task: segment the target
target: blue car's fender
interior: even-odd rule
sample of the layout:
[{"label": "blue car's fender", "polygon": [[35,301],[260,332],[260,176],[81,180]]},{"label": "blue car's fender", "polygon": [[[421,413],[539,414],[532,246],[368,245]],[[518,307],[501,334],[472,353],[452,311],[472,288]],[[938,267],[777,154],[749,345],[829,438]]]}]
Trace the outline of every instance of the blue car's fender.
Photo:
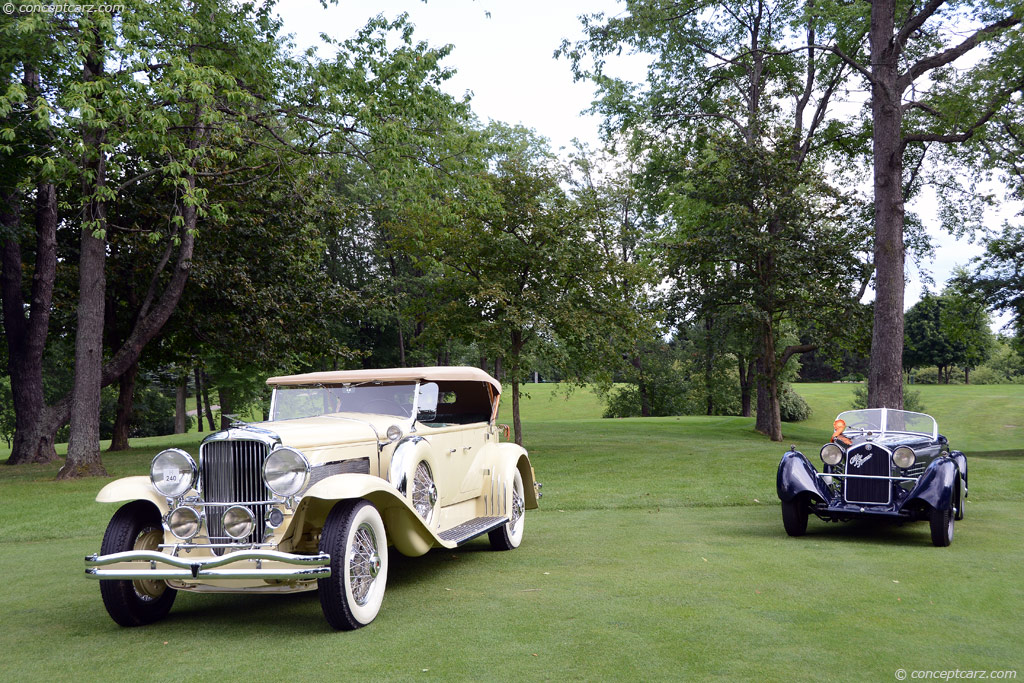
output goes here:
[{"label": "blue car's fender", "polygon": [[959,472],[958,464],[953,457],[943,456],[932,461],[919,479],[917,483],[901,506],[903,508],[916,501],[922,501],[939,510],[949,509],[953,504],[953,498]]},{"label": "blue car's fender", "polygon": [[950,452],[950,457],[956,462],[964,488],[964,495],[966,495],[968,480],[967,460],[965,455],[963,452],[954,450]]},{"label": "blue car's fender", "polygon": [[777,492],[780,500],[787,502],[804,493],[809,493],[826,503],[830,501],[832,496],[827,487],[818,476],[815,469],[803,454],[792,449],[784,454],[779,464],[777,476]]}]

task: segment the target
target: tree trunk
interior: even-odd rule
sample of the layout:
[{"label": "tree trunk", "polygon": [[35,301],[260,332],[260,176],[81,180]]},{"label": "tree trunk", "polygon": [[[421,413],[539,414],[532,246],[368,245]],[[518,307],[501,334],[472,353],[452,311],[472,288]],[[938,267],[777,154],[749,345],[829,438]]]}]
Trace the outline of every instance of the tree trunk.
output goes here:
[{"label": "tree trunk", "polygon": [[631,363],[638,373],[638,390],[640,401],[642,417],[650,417],[652,412],[648,386],[643,371],[641,357],[638,355],[633,357]]},{"label": "tree trunk", "polygon": [[119,380],[119,390],[117,412],[113,429],[111,444],[107,451],[120,451],[129,449],[129,433],[133,409],[135,385],[138,372],[138,364],[134,363]]},{"label": "tree trunk", "polygon": [[513,426],[515,443],[522,446],[523,442],[522,428],[520,412],[519,389],[519,383],[521,356],[522,349],[524,345],[522,332],[517,329],[512,331],[510,352],[511,362],[511,376],[513,403]]},{"label": "tree trunk", "polygon": [[514,439],[515,443],[521,446],[523,445],[522,428],[520,414],[519,384],[514,378],[511,383],[513,410],[513,425]]},{"label": "tree trunk", "polygon": [[494,362],[494,376],[499,382],[503,381],[504,377],[502,366],[502,359],[499,355]]},{"label": "tree trunk", "polygon": [[741,399],[741,416],[746,417],[751,417],[751,392],[754,376],[756,372],[756,365],[755,361],[748,362],[742,358],[738,358]]},{"label": "tree trunk", "polygon": [[175,417],[175,434],[182,434],[187,432],[187,417],[186,410],[187,388],[187,380],[183,377],[176,388]]},{"label": "tree trunk", "polygon": [[778,389],[778,363],[775,349],[774,332],[770,324],[762,324],[761,329],[761,357],[758,362],[759,368],[757,380],[757,392],[758,398],[755,428],[760,432],[768,436],[773,441],[782,441],[782,433]]},{"label": "tree trunk", "polygon": [[868,408],[902,409],[902,355],[904,335],[904,245],[903,236],[904,220],[902,139],[901,134],[902,110],[897,83],[898,71],[898,54],[893,38],[895,0],[875,0],[871,5],[870,45],[871,49],[873,139],[876,291],[868,387]]},{"label": "tree trunk", "polygon": [[965,385],[969,385],[969,378],[970,368],[965,367],[964,370]]},{"label": "tree trunk", "polygon": [[202,374],[202,389],[203,399],[205,406],[205,413],[209,430],[211,432],[215,431],[214,421],[212,407],[209,396],[209,378],[205,370]]},{"label": "tree trunk", "polygon": [[[79,269],[79,297],[75,351],[75,378],[72,392],[70,421],[71,427],[66,461],[58,474],[58,480],[85,476],[105,476],[106,472],[100,459],[99,442],[99,422],[102,381],[103,339],[105,284],[105,240],[93,236],[89,228],[82,230]],[[102,202],[96,202],[94,215],[102,217]]]},{"label": "tree trunk", "polygon": [[[105,131],[93,123],[85,122],[83,136],[84,157],[82,166],[88,171],[83,180],[83,194],[88,197],[81,234],[76,340],[75,345],[75,375],[71,398],[70,434],[66,461],[56,477],[61,479],[107,475],[101,461],[99,425],[102,382],[104,315],[105,310],[106,204],[101,193],[105,187],[105,153],[101,148],[105,140]],[[83,64],[83,81],[90,82],[101,77],[104,69],[101,38],[97,30],[93,29],[93,42]]]},{"label": "tree trunk", "polygon": [[[44,404],[42,359],[47,336],[56,271],[56,228],[58,221],[56,190],[53,184],[42,183],[37,186],[36,211],[36,255],[31,291],[31,300],[27,316],[22,289],[22,259],[20,245],[16,239],[6,239],[0,246],[0,293],[8,351],[8,371],[11,379],[12,401],[15,414],[15,430],[12,449],[6,464],[43,463],[52,462],[58,458],[54,446],[56,430],[63,424],[63,420],[55,424],[56,414]],[[20,222],[20,210],[15,193],[3,197],[0,206],[0,223],[12,235]]]},{"label": "tree trunk", "polygon": [[218,392],[220,408],[220,430],[227,430],[235,419],[230,416],[235,412],[233,402],[233,391],[227,387],[219,387]]},{"label": "tree trunk", "polygon": [[714,415],[714,401],[712,391],[714,363],[714,347],[712,342],[711,335],[713,328],[713,320],[709,315],[705,320],[705,343],[706,345],[704,375],[706,398],[706,415],[710,416]]},{"label": "tree trunk", "polygon": [[204,431],[203,424],[203,418],[204,414],[203,409],[203,392],[202,388],[203,384],[200,370],[198,366],[194,368],[194,372],[196,392],[196,402],[197,410],[196,414],[197,418],[198,432],[202,433]]}]

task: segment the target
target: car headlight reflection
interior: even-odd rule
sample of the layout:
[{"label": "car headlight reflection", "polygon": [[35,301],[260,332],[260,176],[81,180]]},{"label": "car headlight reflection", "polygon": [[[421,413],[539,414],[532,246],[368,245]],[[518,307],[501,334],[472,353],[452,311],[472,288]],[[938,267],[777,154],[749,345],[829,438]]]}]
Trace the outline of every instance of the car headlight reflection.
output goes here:
[{"label": "car headlight reflection", "polygon": [[151,481],[158,492],[167,497],[179,497],[191,489],[196,477],[197,469],[196,464],[189,454],[182,450],[175,448],[160,451],[151,463]]},{"label": "car headlight reflection", "polygon": [[839,446],[833,443],[830,443],[823,446],[820,452],[820,457],[825,464],[832,466],[839,464],[843,457],[843,451]]},{"label": "car headlight reflection", "polygon": [[179,507],[172,511],[168,517],[168,526],[173,534],[178,538],[184,540],[190,539],[196,535],[200,528],[200,515],[194,508],[188,507]]},{"label": "car headlight reflection", "polygon": [[916,454],[910,447],[904,446],[899,447],[893,452],[892,459],[895,465],[903,470],[913,466],[916,460]]},{"label": "car headlight reflection", "polygon": [[239,540],[243,539],[251,534],[255,525],[254,517],[251,511],[245,507],[236,505],[229,508],[224,512],[222,519],[225,532],[234,539]]},{"label": "car headlight reflection", "polygon": [[280,496],[288,497],[296,494],[306,486],[309,478],[309,463],[301,452],[289,447],[280,447],[273,450],[263,465],[263,477],[266,484],[271,491]]}]

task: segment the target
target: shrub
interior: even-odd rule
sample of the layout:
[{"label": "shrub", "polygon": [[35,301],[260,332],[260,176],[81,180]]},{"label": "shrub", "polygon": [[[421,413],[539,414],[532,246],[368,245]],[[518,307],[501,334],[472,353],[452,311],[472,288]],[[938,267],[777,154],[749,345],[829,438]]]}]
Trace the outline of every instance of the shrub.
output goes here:
[{"label": "shrub", "polygon": [[991,384],[1006,384],[1011,382],[1006,376],[990,367],[986,366],[981,366],[969,374],[970,384],[990,385]]},{"label": "shrub", "polygon": [[[922,402],[919,391],[909,390],[905,384],[904,387],[903,395],[904,405],[903,410],[914,412],[926,413],[927,409]],[[866,384],[857,387],[854,391],[853,396],[852,409],[865,409],[867,406],[867,399],[868,389]]]},{"label": "shrub", "polygon": [[935,367],[926,367],[914,371],[912,374],[914,384],[921,384],[930,385],[939,384],[940,382],[938,374],[938,369]]},{"label": "shrub", "polygon": [[810,407],[806,402],[788,383],[782,386],[779,397],[780,409],[780,414],[782,422],[799,422],[807,419],[811,416],[812,412]]}]

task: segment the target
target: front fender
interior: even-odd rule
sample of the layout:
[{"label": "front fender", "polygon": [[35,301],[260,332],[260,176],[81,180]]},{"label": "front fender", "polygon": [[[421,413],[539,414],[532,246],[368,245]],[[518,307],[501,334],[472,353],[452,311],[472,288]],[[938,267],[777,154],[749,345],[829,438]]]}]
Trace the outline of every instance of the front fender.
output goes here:
[{"label": "front fender", "polygon": [[335,502],[346,499],[364,499],[370,501],[379,511],[384,521],[389,541],[405,556],[421,556],[436,544],[448,547],[454,546],[443,541],[432,532],[406,500],[392,485],[373,475],[349,473],[332,476],[314,484],[303,496],[303,503],[310,507],[317,501],[324,503],[318,506],[325,516]]},{"label": "front fender", "polygon": [[967,493],[968,479],[968,473],[967,460],[965,455],[962,451],[950,451],[950,456],[955,462],[958,468],[964,487],[964,496],[966,497]]},{"label": "front fender", "polygon": [[[147,500],[155,504],[162,514],[166,514],[169,510],[166,497],[157,492],[149,476],[132,476],[115,480],[105,485],[98,493],[95,500],[101,503],[115,503],[128,502],[136,500]],[[192,490],[189,494],[195,494]]]},{"label": "front fender", "polygon": [[787,502],[804,493],[810,493],[828,504],[832,497],[828,489],[818,476],[815,469],[803,454],[797,451],[788,451],[783,456],[778,467],[777,478],[777,490],[778,496],[783,502]]},{"label": "front fender", "polygon": [[934,508],[941,510],[949,509],[953,504],[954,489],[958,472],[957,464],[953,458],[946,456],[933,460],[919,479],[916,485],[911,491],[901,508],[905,508],[914,501],[922,501]]}]

